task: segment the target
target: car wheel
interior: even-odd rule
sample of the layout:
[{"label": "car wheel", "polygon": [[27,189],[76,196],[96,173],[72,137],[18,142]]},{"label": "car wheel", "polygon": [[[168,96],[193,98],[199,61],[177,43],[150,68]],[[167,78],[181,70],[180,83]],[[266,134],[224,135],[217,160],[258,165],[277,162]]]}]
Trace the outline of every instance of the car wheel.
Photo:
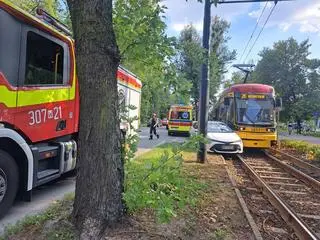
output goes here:
[{"label": "car wheel", "polygon": [[19,174],[17,165],[12,157],[4,151],[0,150],[0,218],[7,213],[7,212],[12,205],[15,199],[18,190],[19,178]]}]

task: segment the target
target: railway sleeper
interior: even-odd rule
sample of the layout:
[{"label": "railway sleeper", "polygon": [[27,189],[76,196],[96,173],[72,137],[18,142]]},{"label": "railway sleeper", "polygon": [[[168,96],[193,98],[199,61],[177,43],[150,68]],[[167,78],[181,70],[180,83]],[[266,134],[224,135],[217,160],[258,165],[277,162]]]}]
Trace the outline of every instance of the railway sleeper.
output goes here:
[{"label": "railway sleeper", "polygon": [[313,202],[311,201],[302,201],[292,200],[291,202],[296,204],[303,205],[309,205],[320,206],[320,203]]},{"label": "railway sleeper", "polygon": [[304,187],[304,186],[303,184],[295,183],[289,183],[275,182],[267,182],[267,184],[272,185],[288,186],[293,187]]},{"label": "railway sleeper", "polygon": [[277,234],[286,235],[290,234],[285,230],[286,229],[274,227],[270,226],[266,226],[266,228],[273,232]]},{"label": "railway sleeper", "polygon": [[253,167],[255,170],[260,169],[265,169],[277,172],[284,171],[280,168],[275,167],[271,167],[257,166],[255,167],[254,165]]},{"label": "railway sleeper", "polygon": [[285,172],[278,172],[270,171],[256,170],[254,167],[255,172],[260,173],[268,174],[272,175],[270,174],[275,175],[284,175],[289,177],[291,175]]},{"label": "railway sleeper", "polygon": [[280,193],[284,194],[297,195],[305,195],[309,194],[307,192],[295,191],[280,190],[276,190],[274,191],[278,193],[282,194]]},{"label": "railway sleeper", "polygon": [[296,178],[288,177],[279,177],[269,176],[263,175],[261,176],[259,177],[263,179],[268,179],[283,180],[288,180],[297,182],[298,180]]},{"label": "railway sleeper", "polygon": [[315,220],[320,220],[320,215],[315,215],[301,214],[298,213],[297,215],[302,218],[314,219]]}]

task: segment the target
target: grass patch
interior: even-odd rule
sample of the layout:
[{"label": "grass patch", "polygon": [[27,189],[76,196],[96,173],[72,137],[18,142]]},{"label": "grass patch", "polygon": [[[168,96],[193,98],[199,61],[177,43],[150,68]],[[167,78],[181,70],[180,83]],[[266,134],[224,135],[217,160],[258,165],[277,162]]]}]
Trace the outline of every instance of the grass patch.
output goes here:
[{"label": "grass patch", "polygon": [[306,155],[307,159],[312,160],[316,160],[320,161],[320,149],[319,145],[315,144],[311,144],[307,142],[303,141],[291,140],[287,140],[281,140],[281,146],[298,151],[298,152]]},{"label": "grass patch", "polygon": [[213,233],[210,239],[215,240],[223,240],[227,238],[229,234],[228,233],[225,229],[216,229]]},{"label": "grass patch", "polygon": [[187,205],[194,206],[200,194],[201,190],[205,188],[205,184],[202,183],[194,178],[183,173],[183,161],[181,148],[190,151],[191,147],[190,145],[182,146],[179,144],[165,144],[145,154],[126,164],[126,174],[124,198],[127,206],[130,212],[134,212],[144,209],[152,209],[155,211],[157,218],[160,222],[168,222],[171,218],[176,216],[179,210],[183,209]]},{"label": "grass patch", "polygon": [[[10,225],[5,228],[4,235],[0,236],[0,240],[10,239],[9,237],[20,233],[23,235],[28,234],[32,234],[32,232],[36,232],[42,230],[44,223],[48,221],[68,219],[71,211],[66,210],[66,206],[72,206],[72,202],[74,201],[74,193],[69,193],[71,194],[66,194],[63,200],[52,203],[49,208],[48,208],[43,212],[36,215],[27,216],[13,225]],[[59,239],[63,239],[67,240],[71,239],[72,232],[71,232],[66,229],[61,229],[56,232],[55,229],[52,229],[46,233],[48,233],[47,239],[52,239],[50,240]],[[13,239],[19,239],[18,237]]]}]

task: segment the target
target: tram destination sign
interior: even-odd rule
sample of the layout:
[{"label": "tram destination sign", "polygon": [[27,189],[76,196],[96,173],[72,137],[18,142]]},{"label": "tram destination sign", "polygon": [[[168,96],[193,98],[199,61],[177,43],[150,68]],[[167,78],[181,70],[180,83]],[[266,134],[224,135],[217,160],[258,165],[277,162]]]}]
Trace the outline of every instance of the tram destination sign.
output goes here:
[{"label": "tram destination sign", "polygon": [[256,94],[241,94],[240,97],[242,99],[265,99],[266,97],[266,95]]}]

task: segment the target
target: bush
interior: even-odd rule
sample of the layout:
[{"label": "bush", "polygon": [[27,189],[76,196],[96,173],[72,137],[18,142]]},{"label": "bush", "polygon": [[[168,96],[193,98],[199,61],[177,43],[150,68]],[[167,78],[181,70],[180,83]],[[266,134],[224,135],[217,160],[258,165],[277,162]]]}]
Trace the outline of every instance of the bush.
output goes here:
[{"label": "bush", "polygon": [[309,160],[320,160],[320,146],[315,144],[311,144],[304,141],[288,140],[282,140],[281,143],[282,146],[289,148],[294,149],[299,152],[306,155]]},{"label": "bush", "polygon": [[184,148],[190,149],[190,145],[194,144],[189,142],[189,143],[182,145],[175,144],[165,145],[143,155],[137,159],[126,163],[126,174],[124,199],[129,212],[132,212],[143,209],[153,209],[157,215],[157,219],[161,222],[167,222],[173,217],[177,215],[177,211],[187,205],[194,205],[196,202],[200,192],[204,187],[206,186],[190,176],[185,176],[182,172],[182,165],[183,161],[181,153]]}]

